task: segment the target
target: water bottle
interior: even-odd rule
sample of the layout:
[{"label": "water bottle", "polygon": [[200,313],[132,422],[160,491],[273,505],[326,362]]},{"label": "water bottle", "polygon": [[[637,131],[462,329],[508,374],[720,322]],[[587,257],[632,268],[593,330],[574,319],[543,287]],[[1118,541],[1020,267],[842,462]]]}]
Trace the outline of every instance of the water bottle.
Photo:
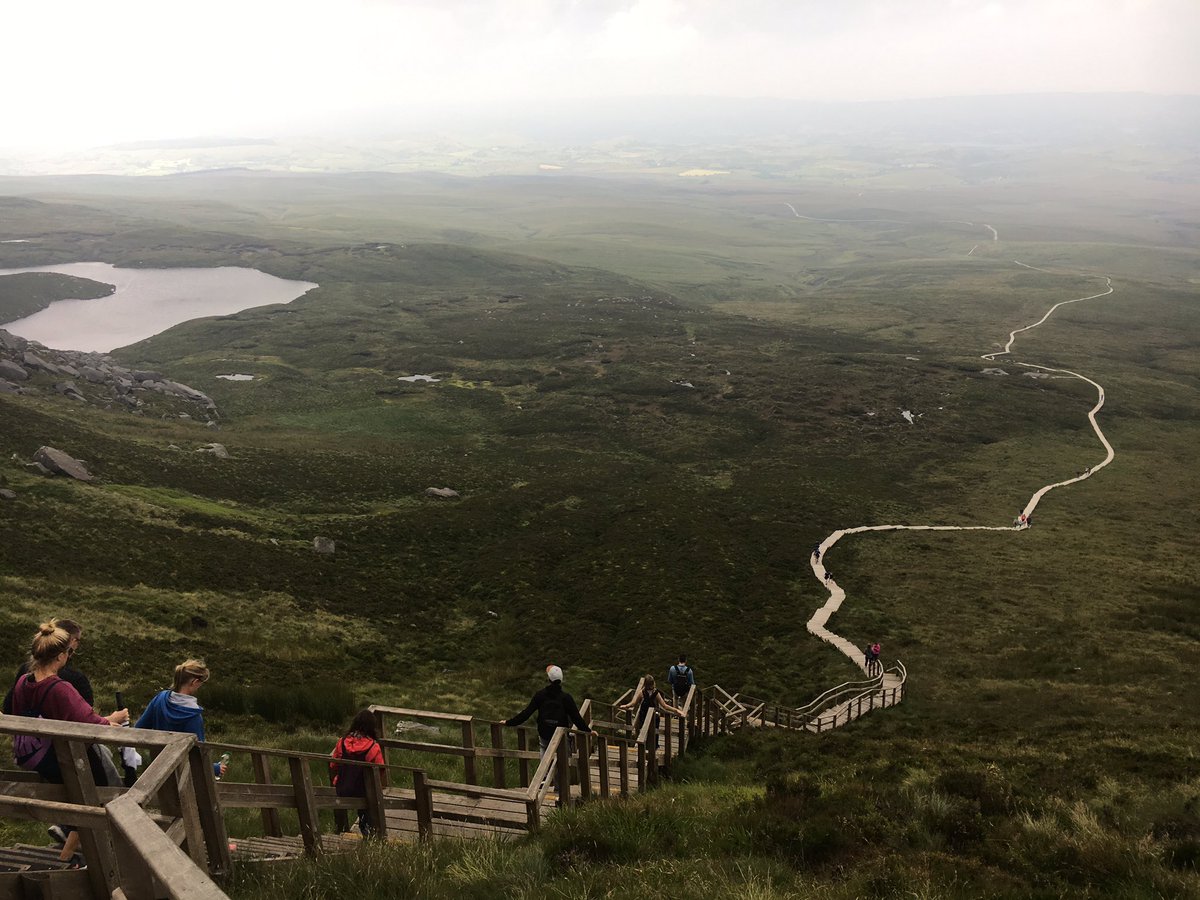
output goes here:
[{"label": "water bottle", "polygon": [[[228,766],[231,756],[229,752],[225,752],[219,757],[218,765],[222,767]],[[222,776],[218,773],[215,777],[215,780],[220,781]]]}]

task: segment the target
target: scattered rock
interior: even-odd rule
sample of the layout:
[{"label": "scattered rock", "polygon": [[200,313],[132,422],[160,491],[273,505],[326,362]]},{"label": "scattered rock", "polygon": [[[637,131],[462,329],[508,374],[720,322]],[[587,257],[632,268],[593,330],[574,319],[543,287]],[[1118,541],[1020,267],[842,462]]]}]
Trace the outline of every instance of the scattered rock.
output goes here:
[{"label": "scattered rock", "polygon": [[15,492],[9,489],[0,489],[0,499],[8,500],[12,500],[16,499],[17,495]]},{"label": "scattered rock", "polygon": [[24,367],[8,359],[0,359],[0,376],[10,381],[25,381],[29,379],[29,374]]},{"label": "scattered rock", "polygon": [[16,385],[4,379],[0,379],[0,394],[19,394],[23,393],[22,389]]},{"label": "scattered rock", "polygon": [[94,478],[82,462],[55,448],[43,446],[34,454],[34,461],[50,472],[56,474],[62,474],[86,482],[92,482]]},{"label": "scattered rock", "polygon": [[61,382],[54,385],[55,391],[71,399],[83,402],[87,401],[78,390],[73,382]]},{"label": "scattered rock", "polygon": [[230,455],[224,445],[219,443],[210,443],[198,448],[196,452],[209,453],[213,454],[217,459],[229,459]]},{"label": "scattered rock", "polygon": [[55,373],[58,369],[31,351],[26,351],[23,355],[22,360],[25,367],[39,369],[48,372]]},{"label": "scattered rock", "polygon": [[198,615],[192,615],[190,619],[190,624],[195,628],[207,628],[209,623],[206,619]]},{"label": "scattered rock", "polygon": [[1001,368],[985,368],[981,370],[982,374],[989,375],[996,375],[1007,376],[1009,373],[1005,370]]},{"label": "scattered rock", "polygon": [[0,349],[12,352],[24,352],[28,343],[24,338],[10,333],[3,329],[0,329]]},{"label": "scattered rock", "polygon": [[426,724],[408,721],[399,721],[395,727],[395,733],[402,734],[413,733],[435,735],[439,733],[437,728]]},{"label": "scattered rock", "polygon": [[79,376],[91,383],[96,384],[101,384],[105,382],[107,378],[104,372],[96,368],[89,366],[83,366],[79,371]]},{"label": "scattered rock", "polygon": [[331,555],[335,553],[336,545],[335,540],[319,536],[314,538],[313,543],[313,548],[318,554],[327,555]]},{"label": "scattered rock", "polygon": [[460,499],[460,493],[448,487],[436,488],[438,487],[429,487],[423,492],[427,496],[442,499]]},{"label": "scattered rock", "polygon": [[172,443],[168,445],[167,450],[170,451],[180,451],[182,448]]}]

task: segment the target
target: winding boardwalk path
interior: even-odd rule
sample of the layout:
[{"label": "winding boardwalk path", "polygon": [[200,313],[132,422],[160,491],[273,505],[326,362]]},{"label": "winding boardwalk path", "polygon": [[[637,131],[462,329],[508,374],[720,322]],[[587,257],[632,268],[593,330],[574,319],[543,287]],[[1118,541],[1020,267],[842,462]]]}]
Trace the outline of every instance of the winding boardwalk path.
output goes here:
[{"label": "winding boardwalk path", "polygon": [[[827,627],[828,620],[839,609],[847,594],[832,578],[824,564],[832,547],[845,536],[870,531],[1018,531],[1028,527],[1025,523],[1002,526],[977,525],[972,526],[887,524],[856,526],[835,531],[819,544],[820,553],[811,555],[810,562],[813,574],[829,590],[829,598],[813,615],[806,625],[809,632],[837,648],[865,673],[865,661],[862,649]],[[1087,414],[1095,434],[1107,452],[1105,458],[1087,469],[1082,475],[1043,486],[1032,495],[1023,510],[1024,518],[1031,516],[1041,499],[1052,490],[1084,480],[1109,464],[1115,457],[1115,451],[1097,423],[1096,415],[1105,403],[1105,391],[1099,383],[1076,372],[1032,363],[1017,362],[1023,367],[1075,377],[1094,387],[1097,392],[1097,402]],[[1003,350],[981,355],[982,359],[992,361],[999,356],[1010,355],[1018,334],[1029,331],[1043,324],[1061,307],[1110,295],[1115,291],[1110,277],[1083,273],[1056,273],[1014,260],[1016,265],[1050,274],[1066,274],[1105,279],[1106,291],[1054,304],[1038,321],[1011,332]],[[889,689],[899,680],[893,674],[884,678],[883,689]]]}]

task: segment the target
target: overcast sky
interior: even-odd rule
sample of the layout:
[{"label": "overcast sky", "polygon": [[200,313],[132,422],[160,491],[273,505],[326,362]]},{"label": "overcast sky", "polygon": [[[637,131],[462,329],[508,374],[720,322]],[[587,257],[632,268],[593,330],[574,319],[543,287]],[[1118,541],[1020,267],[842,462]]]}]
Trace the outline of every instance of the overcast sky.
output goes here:
[{"label": "overcast sky", "polygon": [[751,96],[825,100],[872,100],[987,93],[1122,91],[1200,94],[1200,0],[436,0],[208,0],[196,4],[169,0],[38,0],[5,4],[0,72],[4,87],[0,146],[63,149],[130,140],[209,135],[265,136],[284,129],[312,134],[377,108],[411,107],[414,112],[466,102],[535,104],[543,99],[679,95]]}]

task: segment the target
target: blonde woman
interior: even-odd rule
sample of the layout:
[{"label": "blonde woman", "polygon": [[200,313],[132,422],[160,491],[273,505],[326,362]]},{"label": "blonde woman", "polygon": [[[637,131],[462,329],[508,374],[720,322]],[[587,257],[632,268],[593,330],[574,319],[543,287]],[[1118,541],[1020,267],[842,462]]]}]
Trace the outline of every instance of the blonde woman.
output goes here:
[{"label": "blonde woman", "polygon": [[[188,659],[176,667],[174,672],[173,689],[161,691],[153,698],[137,721],[135,727],[164,731],[184,732],[194,734],[199,742],[205,740],[203,710],[196,697],[198,690],[210,679],[210,670],[202,660]],[[215,763],[214,770],[218,777],[223,777],[228,766],[224,763]]]},{"label": "blonde woman", "polygon": [[[12,693],[12,710],[14,715],[40,716],[46,719],[104,725],[122,725],[129,721],[128,709],[118,710],[106,717],[99,716],[83,698],[72,684],[58,676],[73,654],[72,637],[67,631],[48,621],[41,624],[32,641],[27,673],[18,678]],[[14,755],[19,766],[38,772],[46,782],[60,784],[64,782],[58,758],[50,742],[33,739],[21,739],[19,735],[14,741]],[[79,836],[73,826],[65,826],[66,838],[60,854],[61,862],[71,861],[78,848]],[[89,752],[88,757],[96,783],[102,785],[108,782],[95,754]]]}]

